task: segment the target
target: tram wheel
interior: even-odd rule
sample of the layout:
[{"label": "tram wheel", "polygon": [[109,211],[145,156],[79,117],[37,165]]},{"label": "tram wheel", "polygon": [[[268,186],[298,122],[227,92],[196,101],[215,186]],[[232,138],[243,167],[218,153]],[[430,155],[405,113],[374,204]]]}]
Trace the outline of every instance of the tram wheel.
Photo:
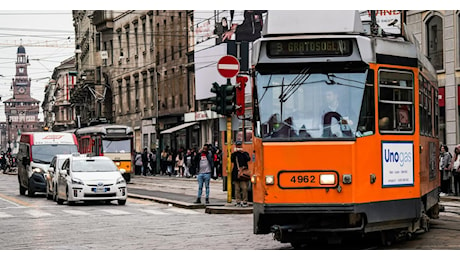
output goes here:
[{"label": "tram wheel", "polygon": [[293,248],[297,250],[301,250],[307,248],[307,244],[303,242],[292,242],[290,243]]}]

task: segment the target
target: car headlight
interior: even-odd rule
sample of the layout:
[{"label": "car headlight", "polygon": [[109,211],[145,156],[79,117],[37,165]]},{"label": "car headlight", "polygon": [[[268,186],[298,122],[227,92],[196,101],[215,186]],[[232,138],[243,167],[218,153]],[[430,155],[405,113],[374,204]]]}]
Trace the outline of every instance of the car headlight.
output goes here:
[{"label": "car headlight", "polygon": [[75,184],[84,185],[83,181],[77,178],[72,178],[71,181],[72,184]]},{"label": "car headlight", "polygon": [[35,167],[33,168],[32,169],[33,173],[39,173],[43,174],[46,172],[41,168]]},{"label": "car headlight", "polygon": [[116,184],[125,184],[126,183],[124,178],[123,177],[119,177],[116,182]]}]

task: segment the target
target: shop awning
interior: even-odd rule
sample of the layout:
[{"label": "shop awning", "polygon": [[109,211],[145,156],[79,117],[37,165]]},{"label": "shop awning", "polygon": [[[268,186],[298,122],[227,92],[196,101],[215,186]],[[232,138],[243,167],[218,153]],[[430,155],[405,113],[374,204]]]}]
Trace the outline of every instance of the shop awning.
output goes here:
[{"label": "shop awning", "polygon": [[182,129],[189,127],[193,125],[198,124],[198,122],[187,122],[189,123],[185,123],[168,129],[161,131],[160,134],[169,134]]}]

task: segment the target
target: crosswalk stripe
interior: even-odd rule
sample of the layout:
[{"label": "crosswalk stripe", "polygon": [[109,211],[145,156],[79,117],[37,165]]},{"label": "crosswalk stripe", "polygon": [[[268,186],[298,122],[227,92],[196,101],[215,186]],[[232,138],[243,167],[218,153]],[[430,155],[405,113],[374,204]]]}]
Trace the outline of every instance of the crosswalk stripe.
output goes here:
[{"label": "crosswalk stripe", "polygon": [[180,208],[169,208],[165,210],[170,211],[177,213],[184,214],[199,214],[201,213],[192,210]]},{"label": "crosswalk stripe", "polygon": [[65,212],[69,214],[74,215],[80,216],[89,215],[89,213],[83,211],[77,210],[63,210],[63,212]]},{"label": "crosswalk stripe", "polygon": [[139,211],[147,212],[145,213],[156,215],[168,215],[168,213],[163,211],[158,210],[146,209],[142,209]]},{"label": "crosswalk stripe", "polygon": [[125,211],[114,209],[104,209],[100,211],[106,212],[113,215],[125,215],[132,214],[132,213]]},{"label": "crosswalk stripe", "polygon": [[14,216],[1,212],[0,213],[0,218],[7,218],[12,217]]},{"label": "crosswalk stripe", "polygon": [[29,210],[24,212],[34,217],[40,217],[51,216],[52,214],[38,210]]}]

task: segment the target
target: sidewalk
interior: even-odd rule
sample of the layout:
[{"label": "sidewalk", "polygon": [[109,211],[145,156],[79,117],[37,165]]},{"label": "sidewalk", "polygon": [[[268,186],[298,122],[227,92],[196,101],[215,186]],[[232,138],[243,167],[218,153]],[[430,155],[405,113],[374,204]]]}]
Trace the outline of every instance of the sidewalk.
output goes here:
[{"label": "sidewalk", "polygon": [[131,177],[131,181],[128,185],[128,196],[134,198],[151,200],[159,203],[170,204],[177,207],[192,209],[197,209],[204,208],[206,213],[213,214],[252,214],[252,203],[246,208],[236,207],[232,204],[227,203],[227,191],[223,191],[223,183],[222,179],[214,180],[211,179],[210,186],[210,194],[209,196],[210,204],[204,204],[204,199],[205,189],[203,186],[202,204],[196,204],[193,202],[197,199],[198,183],[197,178],[180,178],[173,176],[143,176],[135,175]]}]

